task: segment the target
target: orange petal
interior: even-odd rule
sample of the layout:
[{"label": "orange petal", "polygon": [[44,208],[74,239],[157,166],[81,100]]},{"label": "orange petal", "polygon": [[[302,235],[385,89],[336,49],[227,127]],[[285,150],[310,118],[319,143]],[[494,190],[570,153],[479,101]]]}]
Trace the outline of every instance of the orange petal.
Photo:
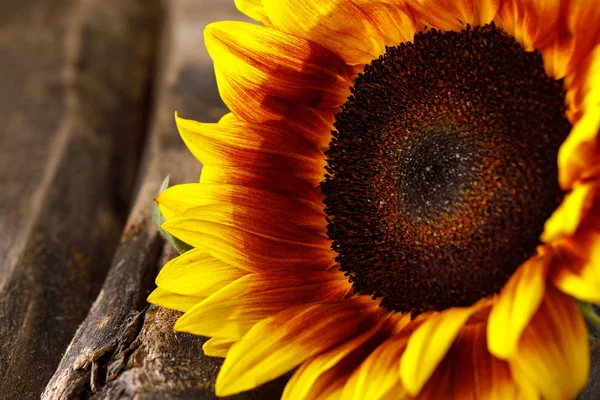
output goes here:
[{"label": "orange petal", "polygon": [[500,0],[430,0],[428,1],[416,1],[410,4],[417,9],[417,17],[426,22],[426,24],[442,30],[461,30],[465,28],[467,24],[473,26],[481,25],[489,23],[494,19],[500,7]]},{"label": "orange petal", "polygon": [[163,289],[177,294],[201,297],[207,297],[223,287],[243,276],[245,272],[230,266],[202,251],[198,249],[192,249],[168,262],[161,270],[156,279],[157,286]]},{"label": "orange petal", "polygon": [[[316,232],[277,220],[265,220],[239,217],[242,207],[237,211],[230,205],[200,207],[190,209],[170,219],[162,225],[163,229],[193,247],[201,249],[216,258],[232,266],[249,271],[261,271],[266,268],[291,267],[300,267],[313,270],[325,270],[333,265],[336,254],[331,248],[331,242],[329,238]],[[236,215],[234,220],[227,219],[231,215]],[[225,208],[225,212],[218,211]]]},{"label": "orange petal", "polygon": [[571,238],[566,238],[557,242],[553,246],[560,256],[559,260],[552,267],[549,277],[553,284],[563,292],[583,301],[600,303],[600,234],[596,232],[583,232]]},{"label": "orange petal", "polygon": [[337,345],[360,335],[377,324],[378,316],[378,308],[375,302],[361,296],[350,299],[318,303],[313,305],[294,307],[255,325],[243,338],[231,348],[216,381],[216,392],[218,396],[230,395],[254,388],[287,372],[304,361]]},{"label": "orange petal", "polygon": [[541,49],[547,70],[550,76],[560,79],[581,68],[581,63],[590,53],[593,47],[598,45],[600,41],[600,10],[597,0],[576,0],[566,1],[562,0],[563,7],[560,24],[555,31],[556,38],[547,46]]},{"label": "orange petal", "polygon": [[238,339],[247,333],[250,328],[258,322],[274,315],[291,307],[322,301],[344,298],[350,289],[350,285],[343,273],[337,270],[323,272],[280,270],[271,270],[268,274],[251,274],[241,278],[217,292],[189,311],[177,321],[174,329],[204,336],[213,336],[234,339]]},{"label": "orange petal", "polygon": [[202,348],[205,354],[206,355],[212,357],[226,357],[231,347],[236,341],[236,340],[225,338],[211,338],[203,344]]},{"label": "orange petal", "polygon": [[350,0],[331,0],[327,1],[317,0],[262,0],[269,19],[275,27],[283,31],[315,42],[340,55],[347,63],[352,65],[368,63],[386,51],[380,32],[375,23],[364,11]]},{"label": "orange petal", "polygon": [[408,393],[414,396],[421,390],[447,352],[469,318],[487,304],[487,301],[481,301],[471,306],[464,308],[453,308],[432,315],[423,322],[410,337],[400,363],[400,378]]},{"label": "orange petal", "polygon": [[148,302],[159,306],[183,312],[186,312],[198,304],[205,299],[205,297],[199,296],[182,295],[170,292],[160,288],[156,288],[149,296],[147,299]]},{"label": "orange petal", "polygon": [[563,188],[567,189],[571,187],[575,181],[583,176],[587,170],[600,164],[600,151],[598,144],[600,129],[600,87],[597,83],[600,78],[600,44],[593,49],[574,77],[569,90],[568,96],[573,104],[572,106],[576,111],[576,121],[570,134],[560,148],[558,156],[559,172],[559,180]]},{"label": "orange petal", "polygon": [[326,108],[337,107],[344,103],[350,93],[352,70],[335,54],[315,43],[277,30],[248,23],[232,21],[224,21],[208,25],[205,30],[205,40],[208,51],[215,64],[215,68],[223,75],[217,77],[221,96],[226,105],[240,118],[251,120],[246,114],[247,108],[239,103],[245,103],[246,98],[259,99],[267,95],[291,101],[309,107],[321,107]]},{"label": "orange petal", "polygon": [[546,277],[549,265],[554,255],[550,253],[532,257],[517,269],[500,293],[490,313],[487,329],[489,352],[500,359],[506,359],[512,356],[516,350],[520,338],[540,304],[546,289]]},{"label": "orange petal", "polygon": [[258,189],[263,193],[272,193],[283,196],[292,198],[301,202],[316,211],[322,214],[324,209],[323,196],[321,192],[307,182],[301,179],[293,177],[286,173],[275,171],[264,171],[252,168],[239,168],[227,166],[203,166],[200,182],[205,185],[222,184],[254,189]]},{"label": "orange petal", "polygon": [[[164,225],[166,230],[170,231],[191,230],[209,234],[217,235],[214,224],[220,225],[218,232],[231,228],[237,232],[245,232],[272,241],[318,248],[330,248],[331,240],[326,237],[324,230],[325,220],[323,216],[319,216],[321,232],[303,227],[288,221],[284,213],[278,213],[276,209],[272,214],[262,213],[261,210],[237,204],[219,204],[215,205],[200,206],[190,209],[174,217]],[[318,221],[311,221],[311,225],[317,225]],[[204,224],[206,222],[212,224]]]},{"label": "orange petal", "polygon": [[587,331],[582,315],[574,300],[549,286],[543,302],[522,336],[516,353],[509,361],[512,373],[515,378],[522,386],[534,389],[546,400],[560,400],[573,398],[585,385],[588,377],[590,362],[589,347]]},{"label": "orange petal", "polygon": [[526,51],[531,51],[544,46],[556,38],[555,34],[558,30],[557,26],[561,23],[560,18],[564,14],[567,3],[565,0],[533,0],[529,1],[517,0],[506,0],[501,2],[500,7],[496,16],[495,22],[522,45]]},{"label": "orange petal", "polygon": [[334,264],[335,253],[324,243],[318,242],[320,236],[315,234],[311,243],[293,243],[267,238],[239,229],[221,224],[184,217],[180,219],[173,219],[163,224],[163,229],[183,241],[194,247],[202,249],[214,257],[226,263],[243,270],[259,272],[268,269],[283,267],[294,267],[315,270],[325,270]]},{"label": "orange petal", "polygon": [[262,4],[262,0],[235,0],[235,4],[238,10],[256,21],[264,24],[265,25],[269,25],[270,23],[266,15],[264,8]]},{"label": "orange petal", "polygon": [[398,371],[400,360],[406,346],[410,333],[401,333],[389,338],[373,351],[355,371],[349,379],[344,389],[343,398],[350,400],[358,400],[367,399],[376,400],[383,399],[392,393],[400,399],[405,393]]},{"label": "orange petal", "polygon": [[403,42],[411,42],[417,29],[416,21],[411,8],[403,1],[391,2],[387,0],[353,0],[353,3],[360,7],[369,18],[373,21],[378,28],[386,46],[396,46]]},{"label": "orange petal", "polygon": [[303,227],[319,232],[325,232],[325,221],[323,209],[319,209],[312,204],[308,204],[291,198],[273,193],[267,187],[265,190],[241,187],[237,185],[227,184],[194,183],[173,186],[162,192],[156,200],[162,213],[168,221],[176,217],[180,218],[183,214],[199,207],[221,207],[233,206],[238,209],[240,216],[244,214],[244,209],[252,209],[256,218],[264,218],[267,224],[271,220],[294,226]]},{"label": "orange petal", "polygon": [[302,179],[308,179],[313,185],[318,185],[324,176],[325,157],[322,151],[294,132],[293,127],[286,129],[281,127],[277,128],[264,124],[253,124],[230,118],[225,122],[217,124],[205,124],[190,120],[183,119],[176,116],[177,126],[184,142],[197,159],[204,165],[221,165],[252,168],[285,172]]},{"label": "orange petal", "polygon": [[542,241],[548,243],[561,237],[571,236],[575,233],[595,202],[598,189],[597,183],[593,182],[589,182],[575,186],[573,190],[564,197],[562,203],[546,222],[544,227],[544,231],[541,237]]},{"label": "orange petal", "polygon": [[525,398],[513,379],[507,362],[494,357],[487,351],[486,334],[486,325],[484,321],[479,323],[466,325],[448,353],[418,396],[419,399],[437,399],[441,392],[449,398],[460,399],[515,400]]},{"label": "orange petal", "polygon": [[[282,225],[281,230],[303,227],[316,232],[325,233],[326,223],[322,208],[318,211],[303,202],[265,190],[246,188],[234,185],[220,184],[191,183],[173,186],[162,192],[156,199],[160,209],[167,221],[171,221],[175,218],[185,218],[185,214],[192,217],[198,208],[215,209],[233,207],[231,218],[253,218],[255,222],[247,221],[247,229],[251,231],[257,225],[272,225],[275,221]],[[206,217],[200,219],[217,222],[206,213]],[[229,221],[231,225],[236,226],[240,224],[236,221]],[[248,210],[252,210],[252,215],[248,216]]]},{"label": "orange petal", "polygon": [[[358,336],[306,361],[290,379],[283,393],[282,400],[293,399],[324,399],[339,398],[348,399],[350,393],[344,389],[348,381],[348,377],[359,368],[364,359],[370,355],[376,348],[390,336],[393,324],[388,316],[381,316],[379,321],[375,326]],[[373,399],[364,393],[361,399]],[[376,386],[376,381],[370,383]]]}]

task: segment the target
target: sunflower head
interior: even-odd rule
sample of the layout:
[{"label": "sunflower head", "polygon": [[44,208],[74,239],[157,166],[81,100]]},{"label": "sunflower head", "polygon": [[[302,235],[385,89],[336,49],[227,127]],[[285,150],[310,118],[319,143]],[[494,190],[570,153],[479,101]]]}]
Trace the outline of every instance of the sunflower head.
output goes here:
[{"label": "sunflower head", "polygon": [[598,195],[600,172],[600,8],[591,0],[459,0],[235,0],[239,9],[260,23],[219,22],[206,27],[206,45],[213,60],[219,91],[230,112],[217,123],[201,123],[176,117],[179,133],[203,166],[200,182],[170,188],[157,197],[165,231],[193,247],[163,267],[149,301],[184,312],[174,329],[211,337],[203,348],[208,355],[227,357],[215,385],[218,396],[248,390],[298,367],[282,395],[290,399],[472,398],[477,399],[570,399],[585,385],[589,368],[589,345],[583,317],[576,302],[600,302],[600,199]]}]

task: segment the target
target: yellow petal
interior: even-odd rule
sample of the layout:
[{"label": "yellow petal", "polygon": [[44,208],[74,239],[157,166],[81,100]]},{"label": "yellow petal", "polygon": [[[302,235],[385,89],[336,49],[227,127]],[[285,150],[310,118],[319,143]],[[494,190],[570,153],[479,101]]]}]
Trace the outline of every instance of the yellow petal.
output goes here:
[{"label": "yellow petal", "polygon": [[584,175],[587,169],[597,166],[600,161],[600,149],[598,149],[598,137],[600,133],[600,86],[598,82],[600,78],[600,45],[597,45],[590,53],[573,76],[568,95],[576,114],[576,120],[571,132],[560,148],[558,156],[559,172],[559,180],[564,190],[572,187],[573,183]]},{"label": "yellow petal", "polygon": [[162,225],[163,229],[193,247],[203,250],[214,257],[230,265],[243,270],[259,272],[268,269],[283,267],[295,267],[313,270],[325,270],[335,264],[335,253],[330,247],[329,239],[316,233],[309,234],[299,229],[295,230],[304,241],[293,241],[282,238],[269,237],[249,232],[248,230],[209,221],[202,220],[202,209],[195,208],[187,211],[176,218],[173,218]]},{"label": "yellow petal", "polygon": [[452,308],[433,315],[426,319],[421,326],[416,329],[409,339],[400,363],[400,378],[408,393],[414,396],[418,394],[447,352],[464,325],[470,317],[484,306],[485,302],[479,302],[470,307],[462,308]]},{"label": "yellow petal", "polygon": [[349,379],[344,389],[343,398],[349,400],[361,400],[365,399],[376,400],[385,399],[386,396],[392,392],[399,398],[403,396],[405,392],[400,380],[400,376],[398,372],[398,367],[410,333],[400,333],[390,338],[384,342],[368,356],[362,364],[357,368]]},{"label": "yellow petal", "polygon": [[[360,335],[306,361],[294,374],[286,386],[281,400],[322,399],[347,399],[349,393],[344,390],[349,377],[360,366],[361,362],[389,337],[393,323],[389,323],[391,319],[387,316],[381,316],[377,324]],[[372,399],[364,394],[361,399]],[[374,385],[375,381],[370,383]]]},{"label": "yellow petal", "polygon": [[331,108],[341,106],[350,93],[352,71],[339,56],[313,42],[270,28],[248,23],[232,21],[224,21],[208,25],[205,30],[205,40],[208,51],[220,74],[218,84],[222,99],[229,108],[237,117],[250,121],[260,122],[255,119],[256,110],[249,110],[246,105],[249,99],[260,100],[268,96],[287,100],[309,107]]},{"label": "yellow petal", "polygon": [[552,260],[553,254],[536,255],[520,266],[503,288],[492,309],[489,318],[487,329],[489,352],[500,359],[507,359],[513,355],[518,345],[519,339],[542,301],[546,287],[546,277],[549,265]]},{"label": "yellow petal", "polygon": [[[252,204],[246,205],[242,203],[225,203],[201,206],[189,209],[182,213],[170,219],[164,226],[167,231],[188,228],[193,229],[196,225],[198,232],[202,230],[202,223],[207,222],[222,225],[224,230],[228,227],[274,241],[321,249],[331,247],[331,241],[325,236],[325,220],[324,216],[316,214],[304,207],[309,214],[304,217],[300,208],[302,204],[298,204],[299,208],[298,213],[293,216],[289,216],[282,203],[272,209],[268,210],[263,207],[252,207]],[[205,233],[216,234],[212,228]],[[258,203],[261,199],[255,199],[254,203]],[[309,218],[314,216],[314,220]]]},{"label": "yellow petal", "polygon": [[351,287],[344,275],[339,270],[327,271],[293,271],[288,269],[270,270],[264,274],[253,274],[247,275],[220,290],[189,311],[177,321],[174,329],[204,336],[212,336],[238,339],[245,335],[254,324],[289,308],[309,303],[344,298]]},{"label": "yellow petal", "polygon": [[544,400],[556,400],[571,399],[583,388],[587,381],[589,372],[590,360],[587,330],[582,316],[574,300],[549,286],[543,302],[522,336],[516,353],[509,361],[513,375],[521,384],[534,387]]},{"label": "yellow petal", "polygon": [[147,299],[148,302],[163,307],[183,312],[186,312],[198,304],[205,299],[205,297],[185,295],[176,294],[165,290],[161,288],[156,288]]},{"label": "yellow petal", "polygon": [[156,279],[157,286],[163,289],[177,294],[201,297],[208,297],[223,287],[243,276],[245,272],[230,266],[202,251],[198,249],[192,249],[168,262],[161,270]]},{"label": "yellow petal", "polygon": [[226,357],[231,347],[236,341],[236,340],[225,338],[211,338],[203,344],[202,348],[205,354],[206,355],[212,357]]},{"label": "yellow petal", "polygon": [[162,192],[156,199],[161,212],[168,221],[176,217],[181,217],[186,211],[203,206],[209,206],[228,205],[240,207],[240,213],[243,213],[243,208],[252,208],[256,213],[264,217],[275,218],[284,218],[286,222],[324,233],[326,223],[322,207],[317,209],[317,204],[310,204],[305,201],[293,199],[286,195],[274,193],[275,187],[250,188],[234,184],[213,184],[212,183],[198,183],[175,185]]},{"label": "yellow petal", "polygon": [[486,334],[486,326],[485,321],[466,325],[446,356],[440,363],[433,374],[419,394],[418,399],[436,399],[442,392],[446,398],[460,399],[513,400],[527,399],[514,380],[507,362],[494,357],[487,351]]},{"label": "yellow petal", "polygon": [[265,12],[262,4],[262,0],[235,0],[235,4],[238,10],[256,21],[268,25],[270,24]]},{"label": "yellow petal", "polygon": [[340,55],[350,65],[367,63],[385,52],[383,40],[377,27],[364,11],[350,0],[262,0],[268,17],[272,24],[277,28],[283,31],[315,42]]},{"label": "yellow petal", "polygon": [[312,305],[291,308],[275,316],[258,323],[238,342],[230,350],[216,381],[216,392],[218,396],[230,395],[254,388],[287,372],[307,359],[345,341],[360,335],[376,324],[378,308],[375,302],[361,297],[351,299],[319,303]]},{"label": "yellow petal", "polygon": [[586,184],[576,185],[572,191],[564,197],[562,204],[559,207],[546,222],[544,227],[544,231],[541,237],[542,241],[548,243],[561,237],[573,235],[579,226],[582,218],[589,209],[594,198],[597,188],[595,184],[587,183]]},{"label": "yellow petal", "polygon": [[323,214],[324,207],[323,196],[318,189],[314,187],[307,182],[289,175],[288,173],[276,171],[261,171],[256,169],[246,168],[240,168],[225,166],[204,166],[202,170],[201,183],[206,185],[223,184],[244,188],[257,189],[261,191],[260,193],[274,194],[297,200],[306,205],[314,211]]},{"label": "yellow petal", "polygon": [[549,277],[553,284],[563,292],[583,301],[600,303],[600,234],[594,231],[583,232],[571,238],[567,238],[557,242],[554,246],[560,256],[559,261],[554,264],[549,275]]},{"label": "yellow petal", "polygon": [[177,126],[182,138],[195,157],[204,165],[221,165],[254,168],[260,170],[275,170],[281,172],[287,172],[299,178],[308,179],[316,185],[323,179],[325,160],[324,153],[294,131],[294,126],[286,126],[282,121],[281,126],[276,127],[265,124],[254,124],[234,119],[229,119],[225,122],[217,124],[205,124],[190,120],[183,119],[176,116]]},{"label": "yellow petal", "polygon": [[562,6],[565,0],[534,0],[530,1],[516,0],[503,0],[501,4],[495,19],[495,22],[522,45],[526,51],[532,51],[537,48],[545,46],[555,38],[555,32],[558,32],[557,25],[559,25],[561,13],[565,10]]},{"label": "yellow petal", "polygon": [[375,24],[379,28],[381,36],[383,37],[385,45],[390,46],[396,46],[403,42],[411,42],[417,29],[415,18],[410,7],[404,1],[392,2],[385,0],[353,0],[353,2],[363,10]]},{"label": "yellow petal", "polygon": [[424,20],[426,24],[441,30],[453,30],[457,31],[465,28],[467,24],[472,26],[483,25],[491,22],[495,17],[500,7],[500,0],[418,0],[411,3],[416,10],[417,18]]},{"label": "yellow petal", "polygon": [[561,5],[562,22],[556,27],[554,40],[547,46],[540,48],[548,74],[556,79],[560,79],[581,68],[582,62],[590,53],[592,48],[600,43],[600,25],[598,21],[600,17],[600,10],[597,0],[576,0],[568,1],[562,0]]}]

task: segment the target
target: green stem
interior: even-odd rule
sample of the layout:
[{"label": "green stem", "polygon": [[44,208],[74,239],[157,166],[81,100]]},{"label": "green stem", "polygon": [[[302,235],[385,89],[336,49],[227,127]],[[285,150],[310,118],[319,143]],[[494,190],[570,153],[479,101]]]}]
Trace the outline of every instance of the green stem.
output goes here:
[{"label": "green stem", "polygon": [[586,320],[590,323],[598,330],[600,330],[600,316],[597,315],[591,303],[578,302],[579,307]]}]

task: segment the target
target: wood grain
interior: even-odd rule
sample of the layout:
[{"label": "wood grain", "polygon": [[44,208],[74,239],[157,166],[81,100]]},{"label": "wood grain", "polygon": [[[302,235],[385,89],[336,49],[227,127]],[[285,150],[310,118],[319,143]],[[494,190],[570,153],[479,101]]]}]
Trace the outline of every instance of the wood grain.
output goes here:
[{"label": "wood grain", "polygon": [[0,34],[0,80],[2,88],[0,95],[0,265],[0,399],[37,399],[58,364],[65,349],[98,293],[118,241],[127,213],[146,123],[147,105],[158,26],[158,3],[141,0],[122,2],[117,0],[57,1],[30,0],[17,2],[1,0],[2,11]]},{"label": "wood grain", "polygon": [[[161,258],[157,257],[164,243],[151,223],[151,211],[153,200],[165,175],[172,174],[172,182],[190,182],[199,180],[200,165],[184,146],[175,128],[173,114],[176,109],[183,116],[204,121],[215,121],[226,112],[217,92],[212,63],[203,45],[203,26],[210,22],[223,19],[238,19],[242,16],[234,11],[233,2],[186,0],[169,1],[163,15],[166,19],[162,40],[161,61],[157,80],[155,110],[137,197],[111,268],[100,295],[73,340],[43,395],[43,399],[93,397],[97,399],[130,398],[215,399],[214,384],[222,359],[205,357],[201,348],[206,339],[187,334],[173,332],[172,327],[180,313],[146,304],[145,299],[154,287],[153,281],[160,267],[174,255],[170,246],[166,246]],[[239,399],[276,399],[280,397],[285,380],[279,380],[251,392],[233,397]]]}]

